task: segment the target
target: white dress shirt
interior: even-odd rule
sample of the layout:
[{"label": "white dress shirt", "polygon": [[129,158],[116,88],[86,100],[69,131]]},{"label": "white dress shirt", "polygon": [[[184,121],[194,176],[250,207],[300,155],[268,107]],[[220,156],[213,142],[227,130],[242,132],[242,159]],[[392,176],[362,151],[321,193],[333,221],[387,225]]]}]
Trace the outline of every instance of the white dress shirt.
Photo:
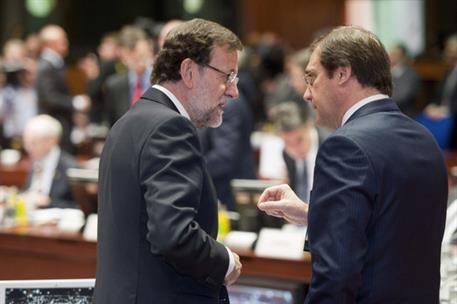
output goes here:
[{"label": "white dress shirt", "polygon": [[343,116],[343,117],[341,125],[342,127],[356,111],[365,105],[374,101],[389,98],[387,95],[383,94],[377,94],[365,98],[359,101],[349,108]]},{"label": "white dress shirt", "polygon": [[49,196],[52,184],[53,179],[55,175],[55,171],[57,167],[61,152],[60,148],[55,147],[42,159],[33,162],[33,171],[32,178],[30,186],[29,191],[39,192],[44,195]]}]

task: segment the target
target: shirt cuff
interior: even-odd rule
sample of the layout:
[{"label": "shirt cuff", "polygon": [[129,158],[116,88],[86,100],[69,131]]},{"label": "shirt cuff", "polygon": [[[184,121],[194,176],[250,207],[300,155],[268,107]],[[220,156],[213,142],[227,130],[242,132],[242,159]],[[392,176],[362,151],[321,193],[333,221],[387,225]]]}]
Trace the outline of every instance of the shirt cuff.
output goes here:
[{"label": "shirt cuff", "polygon": [[225,277],[227,277],[233,270],[235,266],[234,256],[233,255],[231,251],[228,247],[226,247],[227,253],[228,251],[229,259],[229,263],[227,271]]}]

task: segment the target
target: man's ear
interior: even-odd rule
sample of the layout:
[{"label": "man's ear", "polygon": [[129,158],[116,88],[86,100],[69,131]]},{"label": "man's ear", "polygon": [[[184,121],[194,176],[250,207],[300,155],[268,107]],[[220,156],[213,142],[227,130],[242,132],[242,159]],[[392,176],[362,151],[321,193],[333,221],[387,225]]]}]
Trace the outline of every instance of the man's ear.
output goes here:
[{"label": "man's ear", "polygon": [[195,75],[196,72],[195,67],[196,65],[194,61],[189,58],[185,58],[181,63],[180,70],[180,74],[184,84],[189,88],[193,88],[193,83],[195,80]]},{"label": "man's ear", "polygon": [[337,77],[338,83],[341,84],[345,83],[346,82],[351,78],[352,74],[352,70],[350,66],[341,66],[343,67],[338,67],[335,71],[335,77]]}]

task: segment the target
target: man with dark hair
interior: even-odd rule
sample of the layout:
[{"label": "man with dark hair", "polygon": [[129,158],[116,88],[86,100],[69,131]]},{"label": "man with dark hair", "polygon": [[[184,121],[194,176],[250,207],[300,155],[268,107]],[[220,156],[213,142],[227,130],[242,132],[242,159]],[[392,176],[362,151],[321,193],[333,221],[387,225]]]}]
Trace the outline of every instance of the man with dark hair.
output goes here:
[{"label": "man with dark hair", "polygon": [[270,110],[270,116],[273,122],[275,130],[284,141],[284,145],[283,156],[287,171],[288,183],[302,201],[308,201],[311,188],[313,181],[313,175],[317,151],[323,137],[315,127],[308,109],[304,107],[300,108],[294,101],[289,101],[278,104]]},{"label": "man with dark hair", "polygon": [[233,99],[238,96],[237,83],[237,51],[242,49],[242,44],[233,32],[216,23],[200,19],[193,19],[175,28],[168,36],[156,60],[152,76],[153,85],[127,113],[114,124],[106,141],[100,164],[97,269],[95,295],[97,304],[160,303],[229,303],[225,286],[233,283],[240,276],[241,266],[238,256],[216,240],[218,226],[217,217],[217,198],[201,152],[196,127],[216,127],[221,124],[223,111],[228,99]]},{"label": "man with dark hair", "polygon": [[138,101],[141,96],[149,86],[150,78],[154,55],[152,46],[148,40],[145,32],[141,28],[131,25],[127,25],[122,28],[119,34],[119,51],[121,60],[127,68],[126,73],[115,74],[109,77],[106,81],[104,89],[104,93],[106,116],[109,125],[111,126],[123,115],[124,115],[133,104]]},{"label": "man with dark hair", "polygon": [[303,98],[310,102],[315,110],[318,124],[337,130],[322,143],[317,155],[313,187],[308,208],[287,185],[268,188],[260,197],[258,207],[271,215],[284,218],[291,222],[305,224],[307,218],[309,240],[306,245],[312,254],[312,277],[306,303],[438,303],[440,282],[440,250],[445,221],[447,200],[447,176],[442,154],[431,134],[423,127],[405,116],[390,97],[392,91],[389,58],[382,44],[375,35],[359,27],[348,26],[337,28],[312,44],[312,54],[306,70],[306,80],[308,87]]}]

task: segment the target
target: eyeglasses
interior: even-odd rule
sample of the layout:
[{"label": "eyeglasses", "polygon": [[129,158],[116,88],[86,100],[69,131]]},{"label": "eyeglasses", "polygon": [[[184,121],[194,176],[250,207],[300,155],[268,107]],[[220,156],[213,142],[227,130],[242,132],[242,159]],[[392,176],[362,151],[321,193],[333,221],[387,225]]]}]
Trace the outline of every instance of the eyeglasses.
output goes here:
[{"label": "eyeglasses", "polygon": [[233,84],[237,85],[239,78],[237,75],[237,73],[233,71],[229,73],[225,73],[225,72],[215,67],[208,64],[203,64],[204,66],[209,68],[226,76],[226,85],[229,86]]}]

